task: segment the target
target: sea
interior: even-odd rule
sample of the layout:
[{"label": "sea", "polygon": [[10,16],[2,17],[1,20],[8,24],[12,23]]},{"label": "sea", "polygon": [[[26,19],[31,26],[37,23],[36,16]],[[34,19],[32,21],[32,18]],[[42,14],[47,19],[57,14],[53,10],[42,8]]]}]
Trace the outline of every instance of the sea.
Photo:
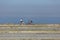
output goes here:
[{"label": "sea", "polygon": [[[26,17],[22,17],[25,24],[26,22],[26,24],[30,21],[28,20],[32,20],[32,23],[35,24],[60,24],[60,17],[32,17],[30,18]],[[0,17],[0,24],[6,24],[4,23],[11,24],[11,23],[14,24],[19,24],[20,22],[21,17]]]}]

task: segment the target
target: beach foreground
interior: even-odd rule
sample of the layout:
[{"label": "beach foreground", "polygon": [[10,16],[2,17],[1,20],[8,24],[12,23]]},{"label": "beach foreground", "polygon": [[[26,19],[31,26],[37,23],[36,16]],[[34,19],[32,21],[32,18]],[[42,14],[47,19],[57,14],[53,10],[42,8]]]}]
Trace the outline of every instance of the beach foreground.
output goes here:
[{"label": "beach foreground", "polygon": [[39,24],[27,25],[13,24],[0,24],[0,40],[60,40],[60,24]]}]

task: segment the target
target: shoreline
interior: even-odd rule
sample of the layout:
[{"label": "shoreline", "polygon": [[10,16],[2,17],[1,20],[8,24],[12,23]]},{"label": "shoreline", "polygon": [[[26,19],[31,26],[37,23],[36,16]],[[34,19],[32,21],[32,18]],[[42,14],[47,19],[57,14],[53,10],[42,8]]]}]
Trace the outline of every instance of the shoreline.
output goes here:
[{"label": "shoreline", "polygon": [[20,24],[22,25],[18,24],[0,24],[0,28],[2,26],[7,26],[5,27],[10,26],[41,26],[39,27],[43,26],[41,27],[45,26],[46,28],[46,26],[51,27],[49,26],[55,27],[53,26],[58,27],[60,27],[60,24]]}]

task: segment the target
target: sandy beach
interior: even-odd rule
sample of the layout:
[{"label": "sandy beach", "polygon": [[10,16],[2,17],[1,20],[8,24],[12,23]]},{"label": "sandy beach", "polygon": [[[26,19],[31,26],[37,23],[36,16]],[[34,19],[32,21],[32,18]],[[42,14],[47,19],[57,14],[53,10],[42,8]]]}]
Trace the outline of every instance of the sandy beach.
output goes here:
[{"label": "sandy beach", "polygon": [[[5,40],[6,39],[7,40],[60,40],[60,24],[37,24],[31,25],[27,25],[13,24],[0,24],[0,40]],[[3,38],[4,38],[4,39],[3,39]]]}]

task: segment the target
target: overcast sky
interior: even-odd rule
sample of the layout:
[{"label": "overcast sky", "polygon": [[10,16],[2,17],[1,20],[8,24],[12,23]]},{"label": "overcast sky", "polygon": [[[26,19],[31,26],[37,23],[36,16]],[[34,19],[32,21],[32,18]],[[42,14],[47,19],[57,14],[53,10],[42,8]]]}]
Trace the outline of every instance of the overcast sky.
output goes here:
[{"label": "overcast sky", "polygon": [[60,17],[60,0],[0,0],[0,17],[16,17],[20,16],[25,17]]}]

